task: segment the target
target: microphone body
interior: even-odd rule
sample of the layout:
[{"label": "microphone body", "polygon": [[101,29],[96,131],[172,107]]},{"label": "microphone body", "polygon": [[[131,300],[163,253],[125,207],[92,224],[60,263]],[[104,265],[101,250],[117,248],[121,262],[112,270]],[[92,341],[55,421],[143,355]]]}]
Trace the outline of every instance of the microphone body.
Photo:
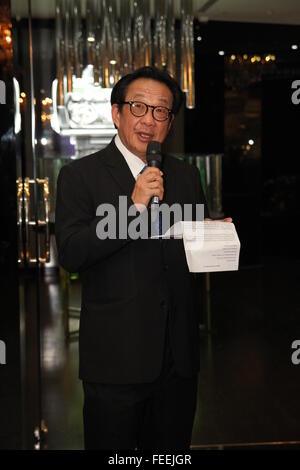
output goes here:
[{"label": "microphone body", "polygon": [[[161,145],[160,142],[154,141],[150,141],[147,147],[146,155],[147,165],[150,167],[155,167],[161,169],[162,163]],[[157,196],[153,196],[150,201],[150,205],[155,204],[159,204],[159,197]]]}]

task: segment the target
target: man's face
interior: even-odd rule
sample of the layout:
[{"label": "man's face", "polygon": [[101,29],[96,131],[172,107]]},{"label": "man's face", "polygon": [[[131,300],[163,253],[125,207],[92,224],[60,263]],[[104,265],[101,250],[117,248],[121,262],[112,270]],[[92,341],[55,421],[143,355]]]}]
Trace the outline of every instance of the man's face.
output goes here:
[{"label": "man's face", "polygon": [[[135,117],[130,110],[130,105],[124,104],[121,110],[118,109],[118,104],[112,105],[112,114],[113,120],[118,129],[118,133],[123,144],[133,153],[146,162],[146,151],[148,143],[153,140],[162,143],[166,137],[170,129],[173,118],[173,115],[168,119],[164,121],[158,121],[153,118],[152,113],[152,108],[148,108],[148,112],[143,117]],[[146,78],[139,78],[130,83],[127,89],[124,101],[140,101],[146,104],[154,106],[163,106],[172,109],[173,100],[173,96],[170,90],[165,84],[158,81]]]}]

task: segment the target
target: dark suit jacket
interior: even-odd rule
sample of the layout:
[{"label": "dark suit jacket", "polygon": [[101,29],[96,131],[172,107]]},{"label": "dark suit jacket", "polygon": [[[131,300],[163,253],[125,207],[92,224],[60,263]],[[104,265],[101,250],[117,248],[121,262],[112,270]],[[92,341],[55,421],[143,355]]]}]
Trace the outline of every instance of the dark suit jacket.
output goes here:
[{"label": "dark suit jacket", "polygon": [[[111,203],[117,208],[119,195],[128,195],[128,207],[132,204],[131,196],[135,180],[124,158],[112,141],[105,149],[64,166],[58,178],[56,216],[56,238],[60,263],[67,271],[80,273],[82,282],[82,305],[80,325],[79,348],[80,361],[79,374],[81,379],[92,382],[113,383],[142,383],[154,381],[158,377],[162,363],[167,314],[169,318],[170,341],[177,371],[182,376],[190,376],[196,373],[199,367],[199,309],[195,301],[195,279],[188,269],[182,239],[160,240],[128,239],[100,240],[96,235],[96,226],[100,219],[95,212],[100,203]],[[164,202],[175,203],[205,203],[197,168],[170,156],[165,156],[163,161],[164,183]],[[128,223],[132,220],[133,216],[128,218]]]}]

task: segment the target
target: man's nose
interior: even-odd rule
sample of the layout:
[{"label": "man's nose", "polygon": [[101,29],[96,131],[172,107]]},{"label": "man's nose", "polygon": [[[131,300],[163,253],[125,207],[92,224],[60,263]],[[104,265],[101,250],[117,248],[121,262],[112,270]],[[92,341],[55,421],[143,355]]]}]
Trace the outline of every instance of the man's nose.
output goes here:
[{"label": "man's nose", "polygon": [[155,124],[155,120],[154,120],[152,112],[152,108],[149,107],[145,115],[141,117],[141,122],[146,124],[149,125],[153,125]]}]

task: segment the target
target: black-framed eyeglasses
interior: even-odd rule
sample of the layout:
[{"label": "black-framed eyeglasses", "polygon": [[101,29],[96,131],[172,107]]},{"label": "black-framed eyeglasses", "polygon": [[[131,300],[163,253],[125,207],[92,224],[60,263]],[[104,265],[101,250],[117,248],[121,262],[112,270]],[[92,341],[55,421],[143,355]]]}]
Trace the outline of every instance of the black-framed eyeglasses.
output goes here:
[{"label": "black-framed eyeglasses", "polygon": [[152,110],[152,115],[155,120],[160,121],[164,121],[168,119],[172,113],[172,111],[166,107],[162,106],[157,106],[149,105],[145,103],[138,101],[125,101],[120,103],[121,104],[129,104],[131,113],[136,117],[141,117],[147,114],[149,108],[153,109]]}]

